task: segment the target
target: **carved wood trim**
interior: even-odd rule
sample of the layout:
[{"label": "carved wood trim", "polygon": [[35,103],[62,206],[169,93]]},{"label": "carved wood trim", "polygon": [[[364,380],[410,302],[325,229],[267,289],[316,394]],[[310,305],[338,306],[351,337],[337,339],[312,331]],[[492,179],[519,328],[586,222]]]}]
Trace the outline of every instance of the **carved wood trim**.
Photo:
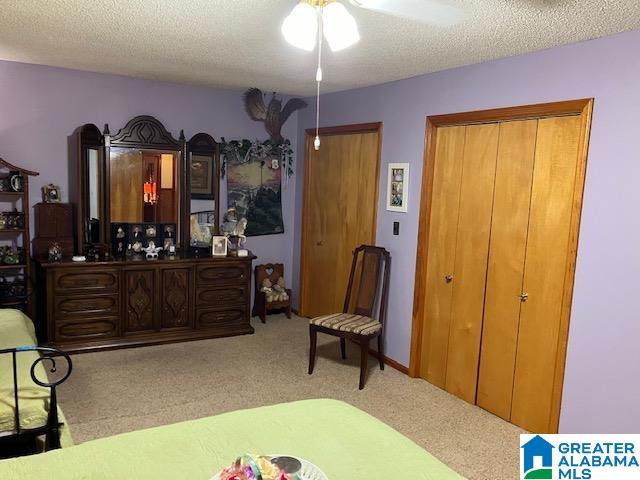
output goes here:
[{"label": "carved wood trim", "polygon": [[162,325],[165,328],[185,326],[189,324],[189,271],[185,269],[167,269],[162,272],[163,278],[163,302]]},{"label": "carved wood trim", "polygon": [[132,119],[116,134],[110,138],[110,147],[133,147],[182,151],[182,145],[181,141],[174,138],[166,129],[160,121],[153,117],[144,115],[146,116],[138,116]]},{"label": "carved wood trim", "polygon": [[133,271],[127,273],[127,310],[126,331],[132,331],[153,329],[153,271]]},{"label": "carved wood trim", "polygon": [[201,132],[194,135],[188,142],[188,146],[189,152],[194,153],[201,153],[212,154],[216,153],[216,151],[218,144],[212,136],[206,133]]}]

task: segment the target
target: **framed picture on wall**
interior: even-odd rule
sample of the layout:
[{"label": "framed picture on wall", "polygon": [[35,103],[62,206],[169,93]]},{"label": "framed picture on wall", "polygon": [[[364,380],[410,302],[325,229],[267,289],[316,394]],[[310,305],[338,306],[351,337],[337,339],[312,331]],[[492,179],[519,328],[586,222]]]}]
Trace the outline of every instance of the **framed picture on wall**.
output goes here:
[{"label": "framed picture on wall", "polygon": [[191,198],[195,199],[214,200],[215,179],[214,170],[215,166],[214,157],[196,154],[192,154],[190,164],[191,171],[190,176]]},{"label": "framed picture on wall", "polygon": [[409,163],[390,163],[388,167],[387,200],[386,209],[390,211],[407,213],[408,209],[409,166]]}]

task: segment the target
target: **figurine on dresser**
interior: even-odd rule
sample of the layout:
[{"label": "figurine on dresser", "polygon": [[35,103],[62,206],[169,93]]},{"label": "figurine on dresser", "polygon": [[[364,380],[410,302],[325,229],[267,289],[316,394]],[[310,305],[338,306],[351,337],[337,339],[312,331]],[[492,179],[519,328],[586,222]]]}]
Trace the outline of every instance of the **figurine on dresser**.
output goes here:
[{"label": "figurine on dresser", "polygon": [[244,234],[248,223],[245,217],[239,217],[236,208],[232,206],[233,207],[229,207],[223,218],[223,222],[221,226],[221,231],[228,239],[230,247],[229,255],[234,256],[243,257],[248,255],[248,250],[241,248],[246,242],[246,237]]}]

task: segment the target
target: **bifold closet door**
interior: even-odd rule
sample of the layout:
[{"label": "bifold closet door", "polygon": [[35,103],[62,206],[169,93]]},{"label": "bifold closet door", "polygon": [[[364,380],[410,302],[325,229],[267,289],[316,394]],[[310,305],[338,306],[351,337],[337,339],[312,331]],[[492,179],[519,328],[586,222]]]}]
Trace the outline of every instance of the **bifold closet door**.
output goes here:
[{"label": "bifold closet door", "polygon": [[515,362],[519,323],[532,183],[538,124],[537,120],[505,122],[501,124],[496,170],[494,200],[492,219],[481,352],[477,394],[477,405],[505,419],[510,421]]},{"label": "bifold closet door", "polygon": [[447,350],[450,328],[452,289],[451,280],[446,277],[454,271],[455,251],[458,226],[458,215],[460,199],[460,191],[465,143],[466,126],[438,128],[436,135],[436,147],[432,191],[432,198],[438,200],[433,202],[429,223],[429,241],[427,247],[427,255],[428,261],[426,273],[425,308],[425,327],[422,332],[423,353],[420,370],[427,380],[441,388],[445,387],[447,359]]},{"label": "bifold closet door", "polygon": [[432,206],[429,228],[428,261],[427,265],[423,338],[424,354],[421,359],[423,375],[432,383],[474,403],[475,398],[488,248],[499,124],[489,124],[439,128],[437,132],[432,198],[437,199]]},{"label": "bifold closet door", "polygon": [[[581,185],[576,185],[576,176],[580,146],[582,118],[578,116],[539,119],[529,221],[523,287],[524,301],[521,308],[511,414],[511,422],[533,432],[544,433],[555,431],[559,405],[553,405],[554,389],[561,389],[562,375],[556,369],[556,362],[559,352],[564,356],[565,340],[560,341],[561,329],[569,327],[561,324],[564,305],[565,282],[570,281],[569,266],[575,259],[575,241],[571,236],[572,217],[576,200],[581,198]],[[567,338],[564,331],[562,338]]]},{"label": "bifold closet door", "polygon": [[469,125],[466,129],[460,196],[454,268],[451,273],[452,298],[450,328],[447,350],[446,382],[445,389],[451,393],[471,403],[475,403],[482,328],[487,267],[498,143],[500,127],[498,123],[477,125]]}]

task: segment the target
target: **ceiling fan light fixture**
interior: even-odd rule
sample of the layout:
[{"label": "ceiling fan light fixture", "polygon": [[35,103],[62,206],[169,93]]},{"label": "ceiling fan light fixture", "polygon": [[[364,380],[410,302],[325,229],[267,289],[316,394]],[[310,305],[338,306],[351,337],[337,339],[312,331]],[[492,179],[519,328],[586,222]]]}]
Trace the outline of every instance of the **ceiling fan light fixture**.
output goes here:
[{"label": "ceiling fan light fixture", "polygon": [[284,37],[287,42],[296,47],[308,51],[313,51],[316,45],[318,26],[318,15],[315,7],[308,3],[304,2],[299,2],[284,20],[281,30]]},{"label": "ceiling fan light fixture", "polygon": [[332,51],[340,51],[353,45],[359,41],[360,37],[356,21],[341,2],[332,1],[322,8],[323,22],[323,33]]}]

